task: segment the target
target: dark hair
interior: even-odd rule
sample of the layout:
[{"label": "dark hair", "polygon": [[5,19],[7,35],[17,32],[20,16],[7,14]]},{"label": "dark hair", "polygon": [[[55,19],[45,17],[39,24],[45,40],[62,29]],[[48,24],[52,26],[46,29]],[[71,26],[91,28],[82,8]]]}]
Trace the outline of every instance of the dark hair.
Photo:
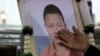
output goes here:
[{"label": "dark hair", "polygon": [[61,15],[63,22],[64,20],[64,18],[60,10],[57,6],[51,4],[47,5],[44,9],[44,15],[43,13],[44,20],[45,22],[45,17],[48,13],[49,14],[57,13]]}]

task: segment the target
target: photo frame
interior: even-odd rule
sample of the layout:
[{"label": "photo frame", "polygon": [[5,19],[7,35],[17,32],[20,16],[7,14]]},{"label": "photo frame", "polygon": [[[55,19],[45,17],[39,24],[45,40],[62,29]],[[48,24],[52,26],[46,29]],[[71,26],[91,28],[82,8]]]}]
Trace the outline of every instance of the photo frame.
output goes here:
[{"label": "photo frame", "polygon": [[76,8],[78,8],[78,6],[75,0],[58,0],[60,1],[52,0],[20,0],[19,2],[18,0],[19,9],[20,13],[23,26],[26,25],[30,25],[33,27],[33,31],[34,33],[33,34],[34,38],[33,36],[34,43],[33,41],[34,46],[34,50],[32,50],[37,52],[33,54],[35,55],[33,56],[41,56],[41,54],[42,50],[46,48],[46,46],[48,46],[51,42],[52,44],[52,39],[51,39],[45,26],[44,19],[43,19],[44,17],[43,16],[44,10],[46,6],[51,4],[58,7],[62,14],[64,18],[64,21],[67,27],[66,27],[69,31],[73,32],[72,27],[74,26],[80,30],[80,31],[84,30],[81,28],[83,27],[82,24],[80,14],[81,13],[77,10],[80,10]]}]

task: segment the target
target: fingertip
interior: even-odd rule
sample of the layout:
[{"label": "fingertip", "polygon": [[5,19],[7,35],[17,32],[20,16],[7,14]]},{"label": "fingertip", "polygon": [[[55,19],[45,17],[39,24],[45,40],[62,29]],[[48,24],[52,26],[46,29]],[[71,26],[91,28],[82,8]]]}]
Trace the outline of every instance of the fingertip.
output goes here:
[{"label": "fingertip", "polygon": [[65,31],[65,29],[61,29],[61,31]]},{"label": "fingertip", "polygon": [[76,32],[76,28],[77,27],[73,26],[73,31]]},{"label": "fingertip", "polygon": [[79,30],[74,26],[73,25],[73,30],[75,33],[79,33]]},{"label": "fingertip", "polygon": [[57,34],[59,34],[64,31],[66,30],[64,29],[62,29],[58,31]]},{"label": "fingertip", "polygon": [[74,25],[73,28],[73,29],[77,29]]}]

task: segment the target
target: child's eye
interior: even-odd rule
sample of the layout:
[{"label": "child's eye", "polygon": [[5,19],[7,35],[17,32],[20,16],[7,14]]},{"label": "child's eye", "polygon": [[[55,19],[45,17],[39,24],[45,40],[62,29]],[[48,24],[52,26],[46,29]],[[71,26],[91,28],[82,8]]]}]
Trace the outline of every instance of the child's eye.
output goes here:
[{"label": "child's eye", "polygon": [[53,25],[49,25],[48,27],[53,27]]},{"label": "child's eye", "polygon": [[58,26],[60,26],[60,27],[64,25],[59,24]]}]

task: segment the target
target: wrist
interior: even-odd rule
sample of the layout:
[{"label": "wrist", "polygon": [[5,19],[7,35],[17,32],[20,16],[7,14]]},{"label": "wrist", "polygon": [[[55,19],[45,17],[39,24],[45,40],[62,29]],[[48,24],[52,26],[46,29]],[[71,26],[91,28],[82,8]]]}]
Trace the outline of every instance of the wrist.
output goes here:
[{"label": "wrist", "polygon": [[87,49],[89,48],[90,44],[86,45],[88,46],[83,50],[83,53],[86,53]]}]

